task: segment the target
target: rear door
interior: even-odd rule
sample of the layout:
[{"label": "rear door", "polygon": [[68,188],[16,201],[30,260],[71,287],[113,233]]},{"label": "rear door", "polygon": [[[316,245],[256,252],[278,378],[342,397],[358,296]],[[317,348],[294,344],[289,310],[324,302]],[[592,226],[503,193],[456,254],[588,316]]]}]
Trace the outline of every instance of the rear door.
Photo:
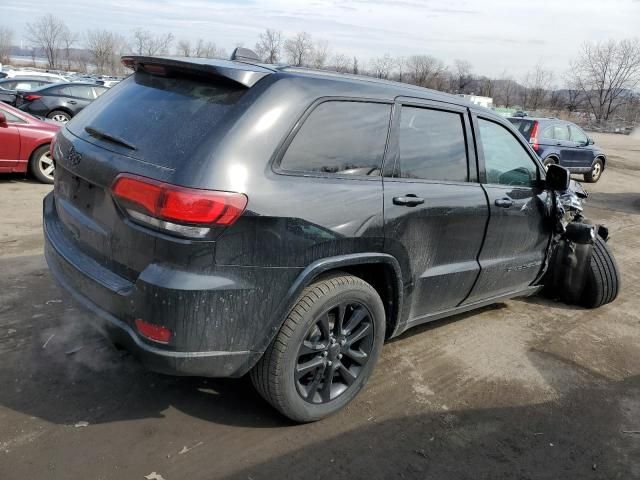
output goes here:
[{"label": "rear door", "polygon": [[400,99],[395,108],[392,131],[384,173],[385,250],[396,257],[401,263],[408,300],[405,304],[410,321],[418,321],[426,316],[456,307],[469,293],[479,273],[477,257],[481,247],[488,215],[486,197],[478,181],[475,154],[469,140],[472,136],[468,113],[465,108],[445,103]]},{"label": "rear door", "polygon": [[75,85],[71,84],[68,89],[72,98],[67,99],[66,102],[74,113],[79,112],[83,108],[87,106],[90,102],[96,98],[94,91],[92,86],[84,85]]},{"label": "rear door", "polygon": [[540,167],[520,137],[500,122],[479,116],[473,119],[476,126],[480,176],[489,201],[490,217],[482,250],[479,256],[481,271],[477,281],[465,304],[484,300],[526,289],[536,278],[542,267],[551,233],[546,218],[547,192],[539,189]]}]

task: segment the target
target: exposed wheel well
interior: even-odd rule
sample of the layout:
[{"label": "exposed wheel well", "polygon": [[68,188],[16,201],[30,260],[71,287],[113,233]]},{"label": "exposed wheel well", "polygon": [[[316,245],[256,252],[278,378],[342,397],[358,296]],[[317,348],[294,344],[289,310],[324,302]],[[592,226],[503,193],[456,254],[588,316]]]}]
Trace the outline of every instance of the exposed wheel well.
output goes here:
[{"label": "exposed wheel well", "polygon": [[29,160],[31,160],[33,159],[36,152],[36,151],[42,147],[47,146],[47,148],[50,144],[50,141],[47,141],[36,146],[32,151],[29,156]]},{"label": "exposed wheel well", "polygon": [[360,264],[348,266],[342,266],[335,269],[323,272],[322,275],[333,273],[337,271],[345,272],[360,278],[370,284],[377,292],[382,300],[385,309],[386,321],[386,334],[388,338],[394,331],[399,319],[400,286],[394,270],[390,265],[383,263],[374,263],[370,264]]},{"label": "exposed wheel well", "polygon": [[603,169],[604,170],[606,162],[606,158],[602,155],[598,155],[594,160],[594,161],[600,159],[602,163]]},{"label": "exposed wheel well", "polygon": [[552,154],[550,155],[544,159],[545,163],[547,160],[553,160],[554,162],[554,163],[558,164],[559,160],[559,158],[554,154]]}]

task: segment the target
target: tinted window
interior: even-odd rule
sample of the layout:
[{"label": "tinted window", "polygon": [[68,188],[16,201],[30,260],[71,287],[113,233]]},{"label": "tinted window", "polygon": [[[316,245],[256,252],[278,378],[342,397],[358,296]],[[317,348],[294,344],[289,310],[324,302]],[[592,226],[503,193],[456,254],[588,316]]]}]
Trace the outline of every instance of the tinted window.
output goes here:
[{"label": "tinted window", "polygon": [[568,130],[566,125],[555,125],[556,126],[553,126],[554,135],[553,139],[554,138],[558,140],[569,140],[569,130]]},{"label": "tinted window", "polygon": [[330,173],[352,175],[379,175],[386,141],[391,109],[391,105],[371,103],[338,101],[323,102],[313,110],[293,139],[280,163],[281,168],[293,171]]},{"label": "tinted window", "polygon": [[93,86],[94,94],[96,98],[102,94],[106,91],[107,91],[107,88],[99,87],[94,87]]},{"label": "tinted window", "polygon": [[175,168],[187,162],[204,162],[212,147],[199,151],[210,138],[215,135],[218,124],[225,125],[223,119],[247,90],[230,85],[179,77],[174,78],[156,76],[139,72],[119,83],[117,87],[90,103],[68,128],[75,134],[92,142],[97,140],[87,136],[84,127],[89,126],[101,132],[112,135],[136,147],[135,151],[128,152],[129,156],[158,165]]},{"label": "tinted window", "polygon": [[399,142],[400,156],[394,175],[398,177],[448,181],[466,181],[468,177],[467,166],[467,158],[462,114],[431,109],[411,107],[402,107],[399,131]]},{"label": "tinted window", "polygon": [[9,90],[15,90],[15,85],[16,87],[17,82],[2,82],[4,83],[0,83],[0,89]]},{"label": "tinted window", "polygon": [[587,142],[587,136],[580,129],[573,125],[569,125],[569,127],[571,134],[571,139],[572,141],[584,144],[588,143]]},{"label": "tinted window", "polygon": [[93,88],[90,86],[80,86],[76,85],[68,87],[71,93],[71,95],[77,97],[85,99],[94,99],[95,97],[93,92]]},{"label": "tinted window", "polygon": [[0,112],[4,113],[8,123],[26,123],[26,122],[18,117],[7,111],[3,109],[0,109]]},{"label": "tinted window", "polygon": [[487,183],[520,186],[531,186],[533,181],[537,178],[537,167],[526,150],[506,128],[496,123],[485,120],[479,118],[480,140],[484,154],[485,167],[487,178]]},{"label": "tinted window", "polygon": [[58,86],[56,87],[50,88],[45,90],[44,93],[48,94],[52,94],[68,96],[72,96],[70,91],[68,87],[64,86]]}]

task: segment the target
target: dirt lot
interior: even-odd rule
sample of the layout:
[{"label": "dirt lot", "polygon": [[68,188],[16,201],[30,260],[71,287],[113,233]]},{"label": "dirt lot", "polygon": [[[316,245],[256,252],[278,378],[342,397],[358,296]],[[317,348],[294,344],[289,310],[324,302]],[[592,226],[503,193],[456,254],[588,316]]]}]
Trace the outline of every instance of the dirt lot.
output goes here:
[{"label": "dirt lot", "polygon": [[115,350],[81,322],[83,314],[64,303],[43,262],[40,220],[41,198],[51,189],[16,176],[0,178],[0,273],[0,479],[141,479],[155,471],[167,480],[230,478],[246,479],[295,478],[517,478],[640,479],[640,248],[640,139],[602,135],[595,138],[610,153],[610,163],[600,183],[589,186],[588,216],[611,227],[611,244],[623,273],[623,293],[614,304],[592,312],[537,298],[509,302],[412,331],[387,345],[369,385],[347,410],[315,425],[290,425],[255,394],[248,381],[166,377],[145,371],[128,354]]}]

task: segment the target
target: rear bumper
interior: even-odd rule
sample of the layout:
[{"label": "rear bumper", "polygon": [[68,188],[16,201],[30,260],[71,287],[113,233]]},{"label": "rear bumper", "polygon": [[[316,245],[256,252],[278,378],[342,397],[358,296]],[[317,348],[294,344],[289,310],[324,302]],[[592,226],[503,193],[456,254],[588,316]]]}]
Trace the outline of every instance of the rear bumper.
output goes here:
[{"label": "rear bumper", "polygon": [[[57,215],[53,194],[48,194],[44,201],[44,217],[45,257],[53,277],[75,302],[89,312],[86,319],[116,344],[122,345],[138,357],[148,369],[168,374],[219,377],[238,377],[244,375],[259,359],[277,329],[276,303],[269,301],[278,296],[278,284],[288,287],[281,275],[294,275],[298,272],[277,272],[281,282],[273,282],[274,273],[270,269],[245,267],[221,268],[208,276],[175,270],[154,263],[145,269],[133,283],[105,268],[83,252],[68,233]],[[133,326],[136,317],[169,328],[174,334],[169,345],[158,344],[141,336]],[[255,293],[268,287],[275,295],[272,299],[262,298]],[[249,285],[239,276],[253,280]]]}]

